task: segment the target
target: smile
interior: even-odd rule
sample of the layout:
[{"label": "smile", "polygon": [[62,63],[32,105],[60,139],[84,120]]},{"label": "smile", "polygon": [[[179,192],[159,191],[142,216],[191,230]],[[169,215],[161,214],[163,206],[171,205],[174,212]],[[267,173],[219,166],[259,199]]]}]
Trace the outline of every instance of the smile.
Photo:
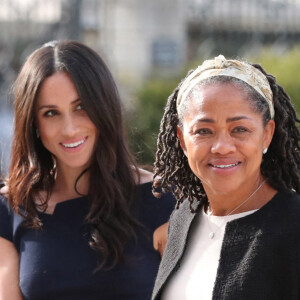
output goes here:
[{"label": "smile", "polygon": [[212,167],[217,168],[223,169],[230,168],[237,166],[239,163],[238,161],[238,163],[225,165],[211,165]]},{"label": "smile", "polygon": [[79,141],[74,143],[67,143],[69,144],[65,143],[61,143],[63,147],[68,148],[75,148],[79,146],[85,142],[87,138],[85,138]]}]

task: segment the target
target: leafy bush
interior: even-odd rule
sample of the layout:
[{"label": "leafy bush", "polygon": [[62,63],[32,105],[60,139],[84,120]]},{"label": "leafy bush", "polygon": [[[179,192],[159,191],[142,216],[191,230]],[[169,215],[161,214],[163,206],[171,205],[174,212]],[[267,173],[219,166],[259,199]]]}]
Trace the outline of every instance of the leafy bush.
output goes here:
[{"label": "leafy bush", "polygon": [[270,49],[264,49],[258,57],[254,57],[251,61],[260,63],[263,66],[267,73],[269,73],[275,76],[278,84],[279,84],[283,87],[290,97],[299,115],[300,109],[300,52],[299,47],[296,47],[283,54],[278,54]]},{"label": "leafy bush", "polygon": [[130,113],[127,119],[129,136],[130,146],[132,150],[136,155],[138,162],[143,165],[152,165],[154,161],[156,149],[157,135],[159,131],[160,122],[163,115],[165,105],[169,96],[173,92],[179,81],[179,79],[151,79],[137,92],[137,103],[134,112]]},{"label": "leafy bush", "polygon": [[[180,81],[185,76],[185,72],[176,78],[167,79],[163,78],[152,79],[146,82],[137,94],[137,102],[133,112],[129,113],[127,118],[130,146],[132,151],[136,154],[138,162],[143,165],[152,165],[155,157],[157,135],[159,130],[160,123],[167,100],[169,96]],[[279,84],[283,86],[285,90],[291,98],[293,103],[299,114],[300,110],[300,49],[294,48],[283,54],[279,54],[271,49],[265,49],[258,55],[247,60],[250,62],[260,63],[267,72],[275,76]],[[194,67],[202,63],[202,59],[189,65]]]}]

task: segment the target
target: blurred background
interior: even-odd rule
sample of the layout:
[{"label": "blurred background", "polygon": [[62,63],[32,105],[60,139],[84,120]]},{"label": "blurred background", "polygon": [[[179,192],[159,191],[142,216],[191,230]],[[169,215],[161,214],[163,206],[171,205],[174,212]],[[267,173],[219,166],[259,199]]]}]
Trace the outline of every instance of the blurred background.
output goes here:
[{"label": "blurred background", "polygon": [[296,109],[300,112],[300,0],[141,0],[0,0],[0,174],[7,175],[9,160],[13,120],[11,87],[16,75],[27,56],[35,49],[47,41],[57,39],[74,39],[85,43],[100,53],[110,68],[117,82],[124,106],[126,127],[131,148],[141,165],[153,165],[157,134],[164,107],[168,97],[190,68],[194,68],[204,60],[222,53],[228,58],[241,58],[251,62],[261,63],[268,73],[272,73],[286,90],[291,97]]}]

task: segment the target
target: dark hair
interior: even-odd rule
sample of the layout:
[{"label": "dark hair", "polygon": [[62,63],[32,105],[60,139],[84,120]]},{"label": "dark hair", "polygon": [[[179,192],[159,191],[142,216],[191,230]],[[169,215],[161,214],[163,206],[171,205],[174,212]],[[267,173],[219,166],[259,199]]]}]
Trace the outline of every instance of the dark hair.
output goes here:
[{"label": "dark hair", "polygon": [[[189,166],[188,161],[181,148],[177,135],[177,126],[181,124],[181,116],[188,107],[181,104],[179,118],[177,111],[176,104],[179,89],[185,79],[184,78],[178,86],[169,97],[161,123],[157,144],[156,160],[154,166],[154,177],[153,192],[155,196],[160,197],[159,187],[164,192],[171,191],[177,199],[176,209],[186,198],[190,203],[190,210],[195,211],[194,207],[199,208],[208,203],[206,194],[200,180],[192,171]],[[267,78],[273,93],[273,97],[275,112],[274,118],[276,126],[273,138],[267,152],[264,156],[261,166],[261,173],[267,178],[270,185],[276,189],[288,188],[300,193],[300,145],[299,147],[300,134],[297,124],[299,125],[300,121],[297,117],[289,97],[281,86],[276,83],[275,77],[266,73],[260,65],[256,64],[251,65],[260,70]],[[259,112],[262,116],[264,127],[270,119],[270,114],[267,102],[256,90],[241,80],[226,76],[216,76],[204,81],[199,85],[224,83],[232,84],[242,90],[247,97],[255,111]],[[197,206],[192,205],[196,202],[201,204]],[[188,76],[193,70],[186,75]]]},{"label": "dark hair", "polygon": [[[116,85],[109,70],[99,55],[87,46],[75,41],[59,41],[47,43],[32,53],[24,64],[14,85],[15,115],[15,127],[13,140],[11,166],[8,182],[9,191],[8,198],[14,210],[24,216],[27,226],[38,229],[42,224],[38,214],[38,210],[47,208],[47,202],[54,185],[56,169],[51,153],[45,148],[36,136],[34,121],[34,108],[37,96],[44,80],[57,72],[65,72],[69,75],[76,87],[78,94],[89,117],[101,134],[101,138],[98,139],[92,163],[89,168],[90,178],[88,194],[90,202],[90,209],[86,217],[87,222],[91,224],[92,228],[90,246],[101,253],[102,261],[99,267],[106,265],[114,266],[117,262],[123,259],[122,253],[125,244],[134,234],[134,227],[139,224],[131,211],[135,196],[135,172],[138,177],[138,170],[134,160],[129,152],[124,138],[121,105]],[[41,203],[38,208],[36,203],[41,191],[46,191],[48,197],[40,199]],[[76,191],[76,183],[86,170],[78,178],[74,187]],[[20,210],[21,206],[25,211]]]}]

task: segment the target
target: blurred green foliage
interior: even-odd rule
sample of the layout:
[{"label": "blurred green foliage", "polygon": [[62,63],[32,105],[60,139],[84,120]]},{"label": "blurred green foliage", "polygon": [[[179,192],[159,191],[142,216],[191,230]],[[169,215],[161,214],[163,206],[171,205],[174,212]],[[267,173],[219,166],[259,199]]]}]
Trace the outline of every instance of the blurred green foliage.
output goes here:
[{"label": "blurred green foliage", "polygon": [[159,131],[160,122],[163,115],[165,105],[169,96],[179,83],[180,78],[164,79],[150,79],[145,84],[137,93],[137,102],[133,112],[129,114],[127,119],[129,136],[130,147],[133,153],[135,153],[138,163],[142,165],[152,165],[154,161],[156,149],[157,135]]},{"label": "blurred green foliage", "polygon": [[283,54],[278,54],[270,49],[265,49],[257,56],[252,58],[250,62],[255,62],[261,64],[267,73],[271,74],[276,77],[277,83],[282,86],[287,93],[290,97],[293,104],[299,115],[300,109],[300,51],[299,47],[295,47],[289,51],[287,51]]},{"label": "blurred green foliage", "polygon": [[[168,98],[180,81],[185,76],[186,71],[175,78],[168,79],[162,78],[149,79],[142,88],[137,92],[137,102],[133,112],[129,114],[127,119],[129,126],[128,127],[130,145],[132,152],[136,154],[138,163],[142,165],[149,165],[149,169],[154,162],[156,147],[157,135],[159,131],[160,121],[162,117],[166,103]],[[277,53],[271,49],[265,49],[258,55],[248,59],[249,62],[253,62],[261,64],[264,68],[266,72],[275,76],[278,82],[285,90],[291,98],[293,103],[299,114],[300,110],[300,49],[296,47],[282,54]],[[202,63],[202,59],[188,65],[193,68]]]}]

